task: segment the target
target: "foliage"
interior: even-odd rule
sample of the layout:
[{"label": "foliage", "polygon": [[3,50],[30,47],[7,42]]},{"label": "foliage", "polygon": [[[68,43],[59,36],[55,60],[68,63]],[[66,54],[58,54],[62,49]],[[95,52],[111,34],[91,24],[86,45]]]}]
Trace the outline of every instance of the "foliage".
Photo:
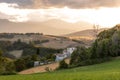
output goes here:
[{"label": "foliage", "polygon": [[104,62],[110,60],[111,57],[115,57],[120,56],[120,31],[118,28],[117,30],[115,26],[114,28],[107,30],[104,31],[98,34],[97,38],[90,48],[81,48],[83,47],[76,49],[78,50],[74,51],[71,57],[70,65],[79,66],[94,64]]},{"label": "foliage", "polygon": [[28,56],[18,59],[15,61],[16,71],[18,71],[18,72],[32,67],[34,66],[34,61],[39,61],[40,59],[40,57],[38,55],[34,54],[35,55]]},{"label": "foliage", "polygon": [[0,75],[9,75],[7,74],[11,75],[9,74],[15,74],[15,66],[13,62],[2,56],[3,53],[1,49],[0,51]]},{"label": "foliage", "polygon": [[36,54],[34,54],[31,56],[31,60],[35,61],[39,61],[40,59],[40,57]]},{"label": "foliage", "polygon": [[55,49],[42,47],[38,48],[36,48],[33,46],[29,47],[27,47],[23,49],[23,55],[22,56],[32,55],[36,53],[38,55],[41,57],[45,57],[47,55],[57,53],[59,53],[63,50],[61,49]]},{"label": "foliage", "polygon": [[64,61],[66,60],[61,60],[63,61],[60,61],[59,65],[59,69],[67,69],[68,68],[68,64]]},{"label": "foliage", "polygon": [[88,60],[89,58],[89,56],[85,47],[78,47],[76,51],[74,51],[71,57],[71,59],[70,64],[73,65],[79,66],[82,65],[86,65],[86,63],[82,63]]},{"label": "foliage", "polygon": [[46,60],[55,61],[56,57],[54,54],[49,54],[45,56]]},{"label": "foliage", "polygon": [[30,46],[32,46],[28,44],[24,42],[23,42],[19,39],[12,44],[13,45],[8,46],[7,50],[9,51],[16,50],[21,50]]},{"label": "foliage", "polygon": [[15,61],[16,71],[21,71],[25,69],[26,69],[26,64],[24,59],[19,59]]}]

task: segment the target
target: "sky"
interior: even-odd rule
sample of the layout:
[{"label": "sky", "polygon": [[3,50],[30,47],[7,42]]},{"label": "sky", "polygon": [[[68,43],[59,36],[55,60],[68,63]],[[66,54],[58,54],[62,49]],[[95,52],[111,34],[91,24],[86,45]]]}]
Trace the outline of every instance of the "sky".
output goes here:
[{"label": "sky", "polygon": [[78,22],[83,21],[90,23],[99,25],[105,27],[112,27],[115,25],[120,23],[120,0],[0,0],[0,19],[6,19],[13,22],[41,22],[49,20],[56,19],[62,20],[70,23],[74,23]]}]

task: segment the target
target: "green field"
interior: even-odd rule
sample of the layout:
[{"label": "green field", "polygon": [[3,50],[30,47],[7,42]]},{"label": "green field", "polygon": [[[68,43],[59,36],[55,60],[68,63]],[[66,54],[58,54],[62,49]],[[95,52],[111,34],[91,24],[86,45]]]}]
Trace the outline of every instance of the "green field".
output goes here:
[{"label": "green field", "polygon": [[120,59],[116,59],[116,60],[111,61],[100,64],[93,65],[89,66],[81,67],[73,69],[63,70],[54,72],[44,73],[39,74],[25,75],[21,75],[5,76],[0,76],[0,80],[120,80]]}]

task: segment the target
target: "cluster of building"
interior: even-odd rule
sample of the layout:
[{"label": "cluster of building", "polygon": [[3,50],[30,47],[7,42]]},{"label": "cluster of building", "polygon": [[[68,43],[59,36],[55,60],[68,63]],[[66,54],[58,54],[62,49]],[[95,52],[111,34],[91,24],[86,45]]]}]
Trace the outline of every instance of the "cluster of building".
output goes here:
[{"label": "cluster of building", "polygon": [[66,58],[69,58],[74,51],[75,50],[77,49],[74,47],[70,47],[68,48],[64,50],[63,50],[62,54],[56,54],[56,58],[55,61],[58,62]]},{"label": "cluster of building", "polygon": [[[56,57],[55,62],[58,62],[63,60],[67,58],[70,58],[72,53],[75,52],[73,51],[77,49],[74,47],[70,47],[65,49],[64,49],[62,53],[60,54],[56,54]],[[53,62],[45,62],[35,61],[34,63],[34,67],[47,64],[51,64]]]}]

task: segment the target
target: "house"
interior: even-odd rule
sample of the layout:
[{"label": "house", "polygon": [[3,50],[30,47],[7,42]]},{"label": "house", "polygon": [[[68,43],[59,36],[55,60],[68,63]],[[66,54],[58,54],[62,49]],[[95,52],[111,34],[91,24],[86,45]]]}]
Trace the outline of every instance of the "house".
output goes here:
[{"label": "house", "polygon": [[69,58],[74,51],[75,50],[77,49],[74,47],[70,47],[68,48],[64,50],[63,50],[62,54],[56,54],[56,60],[54,60],[58,62],[66,58]]},{"label": "house", "polygon": [[67,58],[67,56],[63,54],[57,54],[56,56],[56,60],[54,61],[58,62],[66,58]]},{"label": "house", "polygon": [[38,61],[34,61],[34,67],[39,66],[43,66],[41,65],[49,64],[47,63]]},{"label": "house", "polygon": [[34,67],[39,66],[40,66],[53,63],[52,61],[47,62],[49,61],[40,62],[42,61],[34,61]]},{"label": "house", "polygon": [[40,64],[40,62],[39,61],[35,61],[34,63],[34,67],[41,65]]},{"label": "house", "polygon": [[44,62],[40,62],[39,65],[44,65],[45,63]]}]

